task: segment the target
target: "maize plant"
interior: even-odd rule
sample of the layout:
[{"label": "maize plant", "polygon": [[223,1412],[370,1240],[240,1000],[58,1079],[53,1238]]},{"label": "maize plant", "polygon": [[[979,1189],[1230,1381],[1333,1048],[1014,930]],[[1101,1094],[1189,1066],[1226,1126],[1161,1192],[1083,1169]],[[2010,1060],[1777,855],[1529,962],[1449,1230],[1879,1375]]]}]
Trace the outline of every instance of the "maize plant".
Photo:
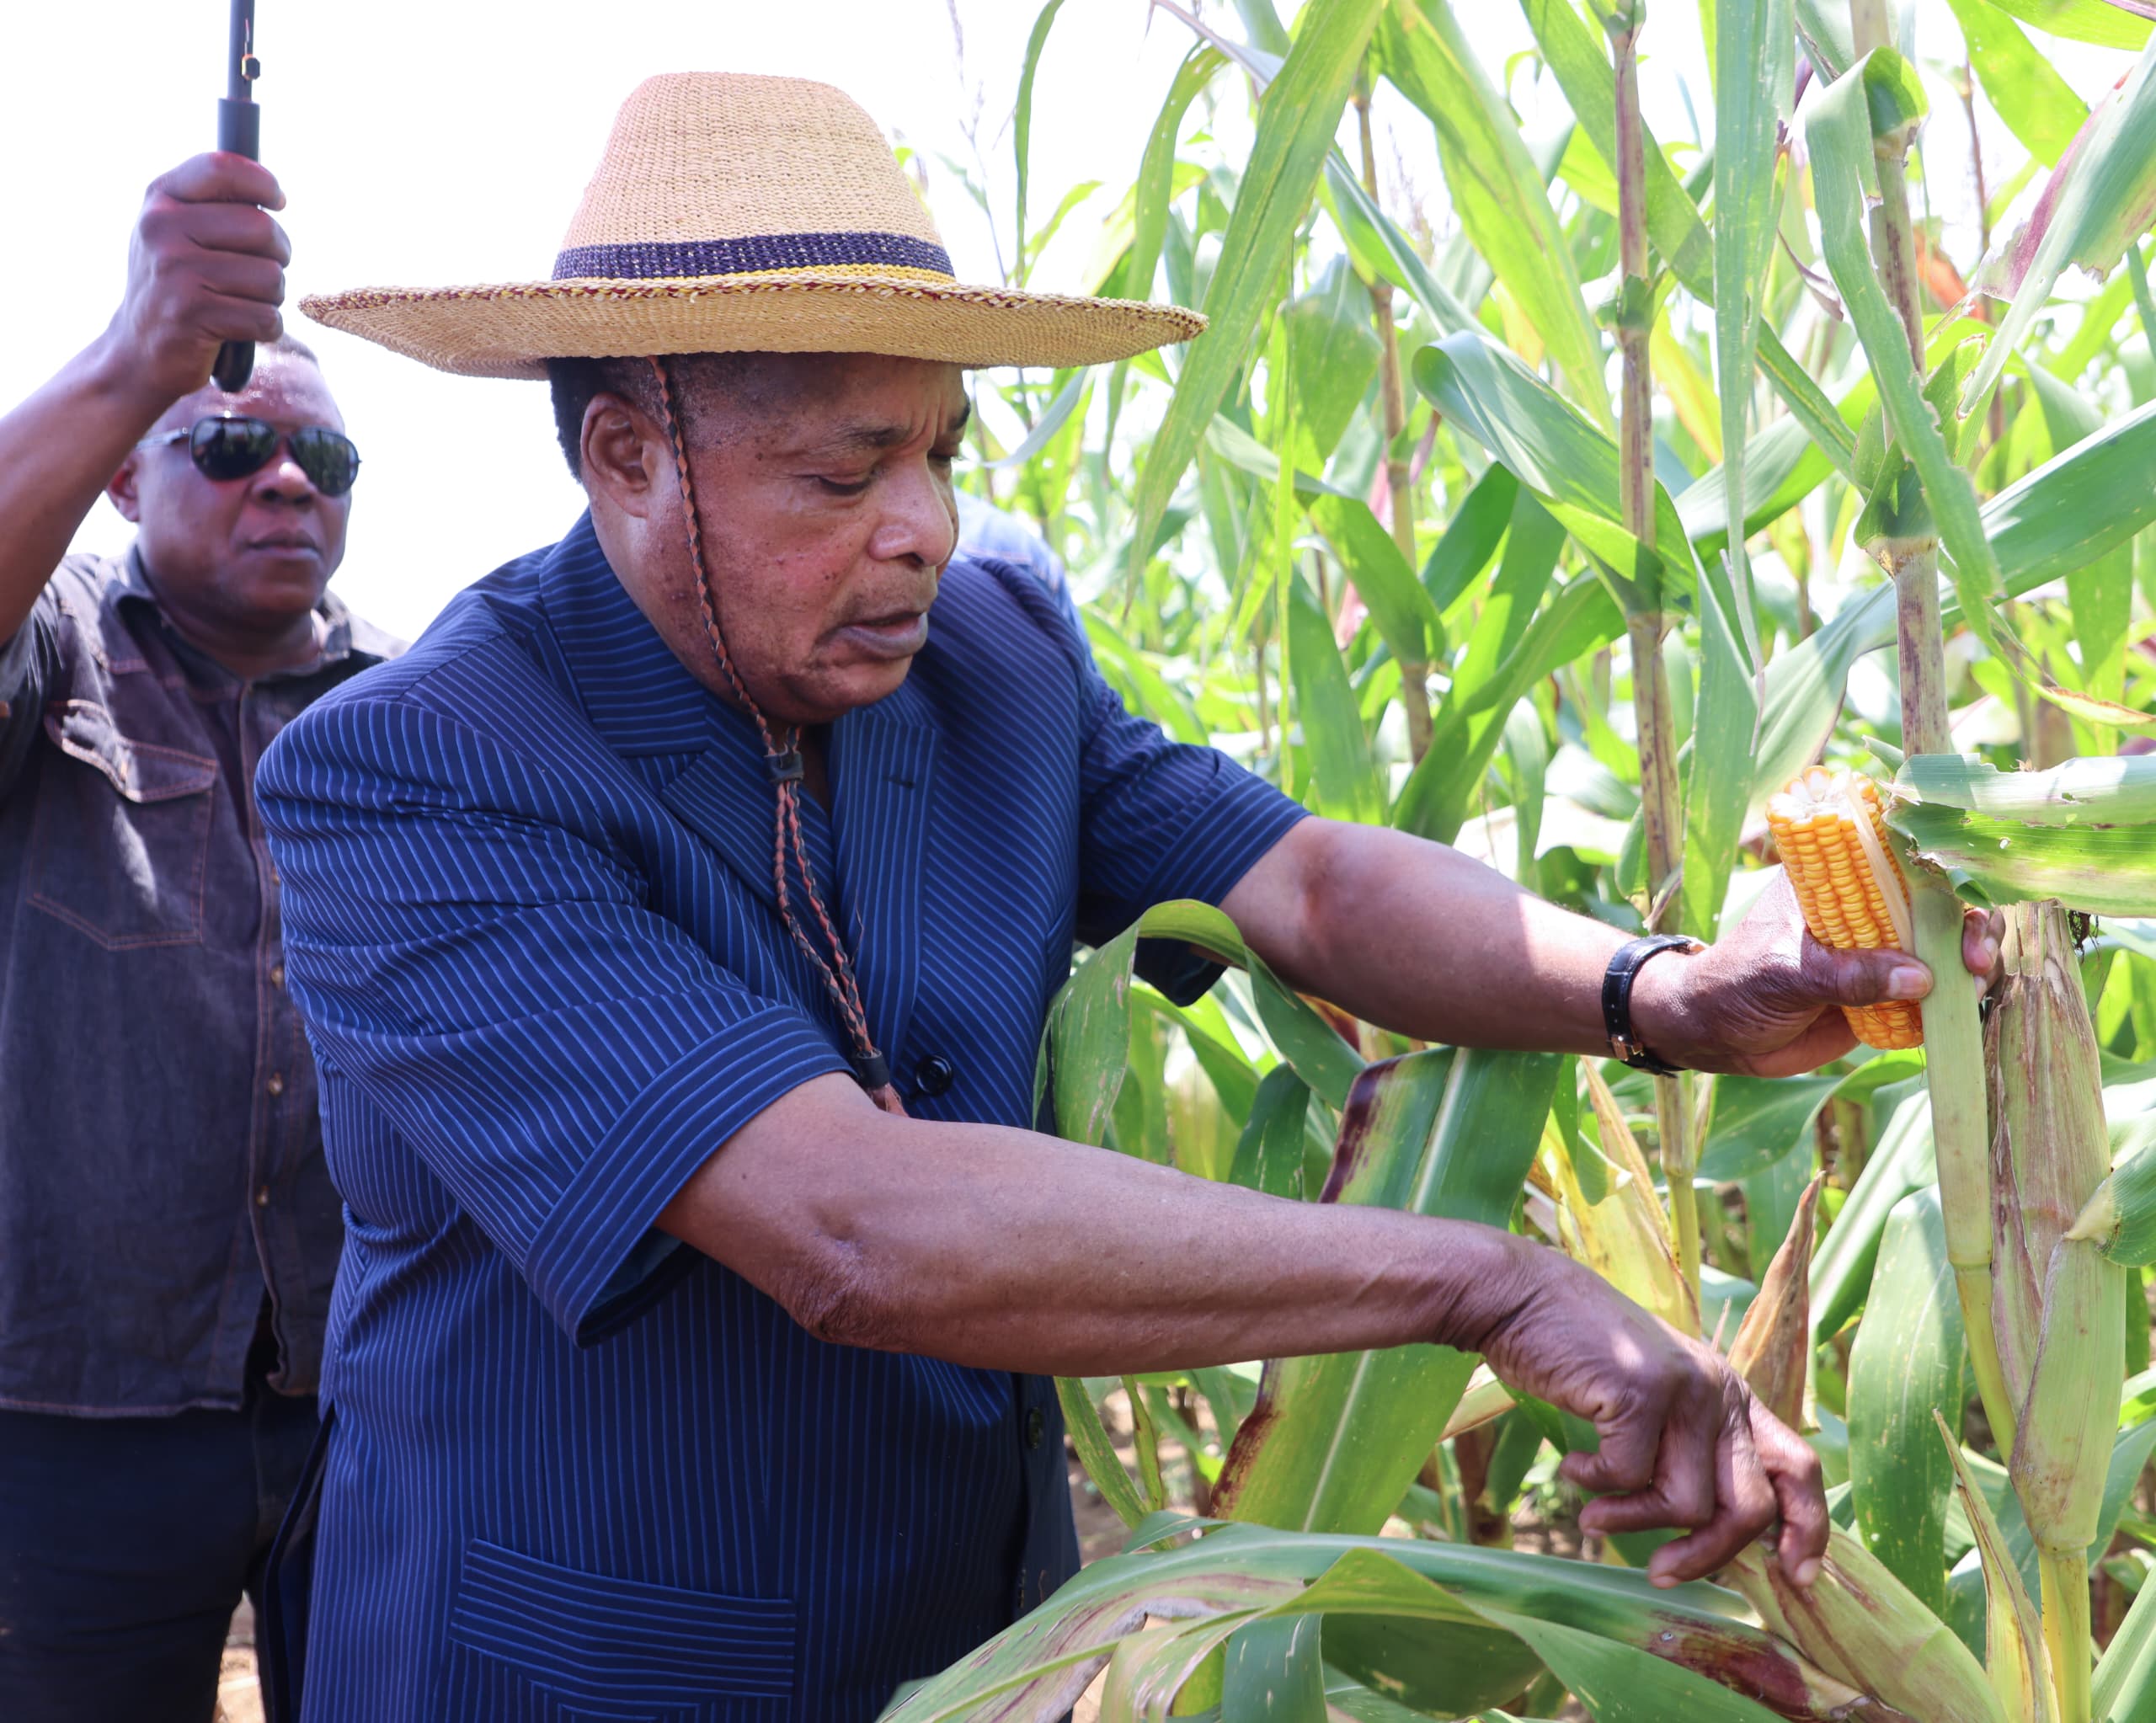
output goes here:
[{"label": "maize plant", "polygon": [[[1819,1583],[1799,1590],[1755,1550],[1710,1584],[1649,1587],[1650,1537],[1585,1538],[1557,1462],[1593,1434],[1463,1354],[1433,1346],[1061,1385],[1097,1560],[1049,1603],[893,1707],[893,1718],[1593,1718],[2063,1723],[2156,1719],[2156,1390],[2145,1275],[2156,1256],[2156,344],[2143,244],[2156,210],[2156,7],[2138,0],[1316,0],[1155,8],[1188,45],[1125,187],[1029,188],[1027,141],[1058,110],[1056,40],[1082,10],[1049,0],[1017,67],[1010,161],[917,166],[926,193],[1014,208],[1012,280],[1084,227],[1097,248],[1086,289],[1202,306],[1212,331],[1180,358],[982,383],[968,488],[1031,519],[1070,566],[1092,652],[1133,709],[1244,759],[1315,810],[1454,844],[1546,897],[1621,927],[1716,936],[1783,867],[1818,941],[1913,952],[1940,980],[1923,1003],[1852,1010],[1853,1053],[1809,1077],[1652,1080],[1610,1062],[1413,1045],[1286,989],[1215,910],[1165,904],[1076,964],[1043,1045],[1038,1102],[1062,1134],[1289,1199],[1384,1204],[1523,1231],[1569,1253],[1675,1327],[1712,1340],[1823,1460],[1836,1528]],[[1133,977],[1139,937],[1195,944],[1234,966],[1207,999],[1179,1007]],[[2000,914],[2003,956],[1986,1005],[1961,973],[1968,908]]]}]

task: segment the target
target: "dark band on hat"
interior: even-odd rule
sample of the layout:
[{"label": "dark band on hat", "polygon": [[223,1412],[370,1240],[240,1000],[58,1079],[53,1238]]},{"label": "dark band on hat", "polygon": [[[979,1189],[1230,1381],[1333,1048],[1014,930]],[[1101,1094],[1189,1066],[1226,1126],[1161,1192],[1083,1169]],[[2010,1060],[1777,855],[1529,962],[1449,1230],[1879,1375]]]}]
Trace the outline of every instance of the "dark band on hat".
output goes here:
[{"label": "dark band on hat", "polygon": [[553,279],[644,280],[747,274],[773,270],[881,267],[933,272],[948,278],[953,273],[950,258],[942,246],[908,235],[857,231],[752,236],[732,239],[670,242],[643,241],[572,247],[557,255]]}]

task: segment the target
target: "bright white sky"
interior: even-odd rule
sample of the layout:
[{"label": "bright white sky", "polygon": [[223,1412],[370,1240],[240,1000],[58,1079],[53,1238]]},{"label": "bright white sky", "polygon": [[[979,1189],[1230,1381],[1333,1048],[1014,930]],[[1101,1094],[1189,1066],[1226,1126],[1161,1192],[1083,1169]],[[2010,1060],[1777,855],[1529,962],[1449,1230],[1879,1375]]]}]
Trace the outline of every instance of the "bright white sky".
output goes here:
[{"label": "bright white sky", "polygon": [[[931,155],[969,156],[964,129],[980,91],[979,135],[1007,237],[1011,169],[1008,123],[1033,0],[640,0],[595,6],[530,0],[514,5],[376,0],[364,7],[259,0],[264,154],[288,190],[291,295],[371,284],[430,285],[543,278],[622,95],[654,71],[714,68],[816,77],[847,88],[893,134],[931,154],[931,199],[962,279],[995,280],[995,251],[979,213]],[[102,328],[122,286],[128,232],[150,177],[212,141],[226,27],[226,0],[69,0],[61,5],[0,4],[0,158],[14,163],[0,244],[0,404],[19,399]],[[360,611],[400,633],[415,634],[459,587],[564,531],[581,505],[554,446],[543,386],[451,378],[306,322],[293,326],[319,350],[365,462],[339,590]],[[1066,0],[1036,88],[1032,207],[1044,215],[1073,184],[1099,179],[1118,194],[1134,175],[1146,132],[1191,36],[1181,23],[1137,0]],[[1692,135],[1675,80],[1710,105],[1692,6],[1659,0],[1647,30],[1644,86],[1648,116],[1666,141]],[[1529,40],[1519,12],[1503,3],[1462,7],[1493,76]],[[1073,286],[1099,228],[1080,211],[1034,278],[1044,287]],[[1396,108],[1400,155],[1436,211],[1443,198],[1427,124]],[[77,536],[83,548],[118,549],[125,525],[101,504]],[[1216,0],[1203,11],[1230,35],[1241,35],[1232,7]],[[2068,72],[2085,94],[2108,56]],[[1927,19],[1944,0],[1920,0],[1919,53]],[[961,73],[953,10],[964,34]]]}]

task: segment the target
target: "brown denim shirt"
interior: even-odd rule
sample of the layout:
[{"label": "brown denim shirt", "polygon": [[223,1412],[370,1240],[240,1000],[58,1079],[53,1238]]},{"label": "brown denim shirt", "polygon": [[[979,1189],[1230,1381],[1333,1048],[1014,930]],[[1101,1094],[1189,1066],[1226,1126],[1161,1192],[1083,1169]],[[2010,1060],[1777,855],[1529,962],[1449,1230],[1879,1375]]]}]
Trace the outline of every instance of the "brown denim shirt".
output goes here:
[{"label": "brown denim shirt", "polygon": [[134,554],[122,559],[67,558],[0,659],[0,1408],[95,1416],[151,1415],[241,1404],[246,1358],[266,1310],[280,1354],[275,1387],[312,1393],[342,1235],[341,1208],[323,1164],[314,1073],[300,1016],[284,985],[276,878],[252,794],[254,765],[287,721],[328,690],[399,648],[329,598],[320,607],[321,657],[301,669],[243,681],[188,645],[163,618]]}]

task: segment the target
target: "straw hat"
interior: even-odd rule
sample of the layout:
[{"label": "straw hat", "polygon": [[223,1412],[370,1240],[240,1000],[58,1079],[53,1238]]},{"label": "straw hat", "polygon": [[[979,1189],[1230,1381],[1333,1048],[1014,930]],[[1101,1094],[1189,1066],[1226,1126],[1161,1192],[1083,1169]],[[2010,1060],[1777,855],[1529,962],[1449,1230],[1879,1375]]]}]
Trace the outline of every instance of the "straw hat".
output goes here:
[{"label": "straw hat", "polygon": [[446,288],[363,288],[302,300],[309,317],[451,372],[476,376],[542,379],[547,357],[649,355],[702,351],[860,351],[981,365],[1069,366],[1117,360],[1198,334],[1206,319],[1177,307],[960,285],[931,219],[869,115],[838,88],[807,80],[724,73],[677,73],[648,78],[622,104],[599,168],[571,224],[550,280]]}]

